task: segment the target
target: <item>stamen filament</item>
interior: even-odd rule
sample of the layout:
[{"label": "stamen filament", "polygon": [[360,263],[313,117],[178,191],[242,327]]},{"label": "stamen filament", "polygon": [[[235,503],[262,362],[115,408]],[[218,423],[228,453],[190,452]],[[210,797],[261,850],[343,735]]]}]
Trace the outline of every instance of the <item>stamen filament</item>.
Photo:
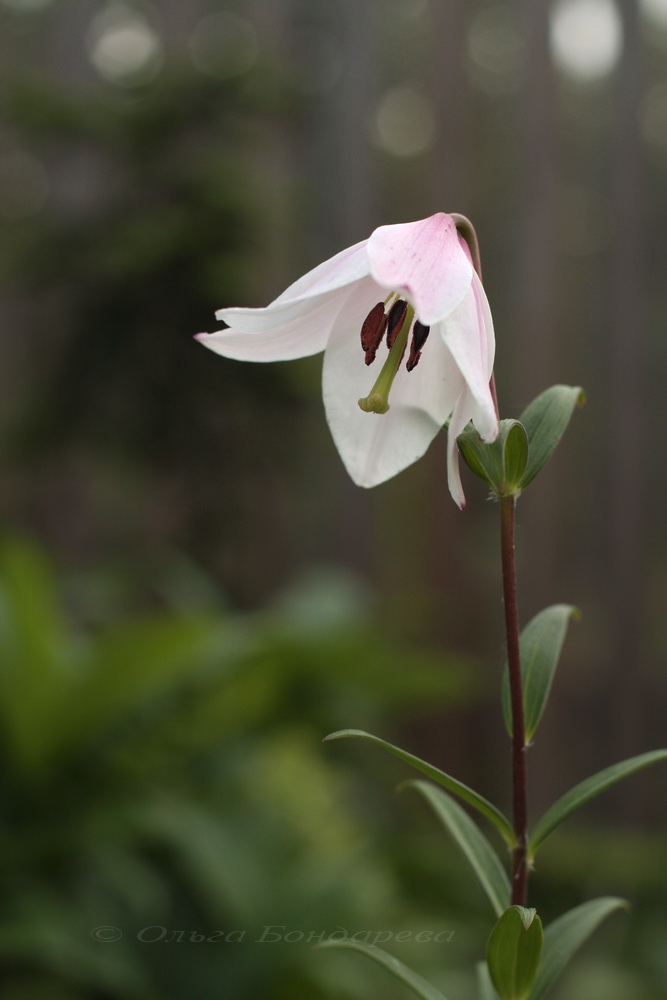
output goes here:
[{"label": "stamen filament", "polygon": [[358,404],[363,411],[380,414],[385,413],[389,410],[388,396],[403,356],[414,317],[414,309],[408,305],[404,322],[393,344],[369,395],[364,398],[359,399]]}]

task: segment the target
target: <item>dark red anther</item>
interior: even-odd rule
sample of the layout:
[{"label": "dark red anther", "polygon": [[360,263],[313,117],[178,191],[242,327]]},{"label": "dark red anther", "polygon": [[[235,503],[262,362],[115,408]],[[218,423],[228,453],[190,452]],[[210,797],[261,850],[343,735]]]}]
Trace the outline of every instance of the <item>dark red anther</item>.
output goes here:
[{"label": "dark red anther", "polygon": [[387,333],[387,347],[391,350],[398,334],[401,330],[405,320],[408,306],[406,301],[400,299],[395,302],[391,308],[388,316]]},{"label": "dark red anther", "polygon": [[361,331],[361,346],[365,353],[365,361],[366,365],[370,365],[375,359],[376,353],[384,335],[387,325],[388,320],[385,312],[383,303],[379,302],[372,309],[364,321]]},{"label": "dark red anther", "polygon": [[422,324],[418,321],[414,321],[412,337],[408,359],[406,363],[406,367],[408,371],[412,371],[418,363],[421,356],[421,352],[430,332],[430,327]]}]

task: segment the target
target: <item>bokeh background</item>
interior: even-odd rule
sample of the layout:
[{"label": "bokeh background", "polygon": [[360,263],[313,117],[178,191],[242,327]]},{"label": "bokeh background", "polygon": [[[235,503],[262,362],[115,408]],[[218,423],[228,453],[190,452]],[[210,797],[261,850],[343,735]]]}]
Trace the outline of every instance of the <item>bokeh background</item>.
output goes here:
[{"label": "bokeh background", "polygon": [[[406,474],[368,493],[348,482],[322,417],[319,358],[273,367],[217,359],[191,339],[222,305],[263,305],[307,269],[382,225],[457,210],[475,222],[498,336],[497,379],[503,416],[516,416],[537,393],[556,381],[583,385],[588,397],[550,466],[521,503],[519,544],[523,618],[561,600],[579,606],[552,702],[530,759],[534,816],[574,782],[620,758],[665,744],[667,558],[664,529],[667,215],[667,0],[39,0],[0,0],[0,436],[0,632],[2,787],[0,814],[0,982],[4,1000],[400,999],[404,990],[358,955],[313,952],[308,943],[326,931],[412,933],[388,947],[455,999],[475,996],[470,965],[481,956],[491,914],[457,850],[417,801],[393,793],[407,770],[365,744],[320,744],[326,732],[349,726],[369,729],[427,757],[508,808],[508,752],[498,710],[502,641],[495,513],[480,484],[467,477],[468,510],[460,514],[447,495],[443,438]],[[664,775],[659,769],[611,792],[570,822],[543,852],[533,897],[546,921],[592,894],[626,894],[634,909],[599,932],[554,991],[554,1000],[659,1000],[667,989],[665,882],[667,859]]]}]

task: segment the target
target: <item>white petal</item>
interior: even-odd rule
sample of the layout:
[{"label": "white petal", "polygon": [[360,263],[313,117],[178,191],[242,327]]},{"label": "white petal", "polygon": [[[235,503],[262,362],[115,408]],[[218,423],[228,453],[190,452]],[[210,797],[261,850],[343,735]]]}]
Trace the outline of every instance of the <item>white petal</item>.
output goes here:
[{"label": "white petal", "polygon": [[416,368],[411,372],[407,371],[404,361],[398,371],[390,393],[390,405],[400,407],[415,407],[425,410],[441,428],[448,418],[458,398],[465,387],[465,382],[449,350],[443,340],[433,332],[429,336],[423,349],[422,356]]},{"label": "white petal", "polygon": [[461,246],[454,220],[442,212],[418,222],[380,227],[373,232],[368,242],[368,254],[373,278],[383,287],[405,291],[422,323],[432,325],[447,316],[459,303],[470,287],[473,271],[472,265]]},{"label": "white petal", "polygon": [[369,275],[370,267],[367,250],[368,240],[364,240],[340,252],[333,257],[323,262],[304,275],[286,289],[272,304],[306,299],[345,287]]},{"label": "white petal", "polygon": [[468,419],[472,418],[474,410],[476,428],[485,440],[494,440],[497,433],[497,419],[489,385],[493,365],[495,345],[491,314],[483,287],[475,272],[470,289],[459,305],[437,328],[451,352],[472,395],[474,401]]},{"label": "white petal", "polygon": [[365,241],[345,250],[302,277],[265,308],[230,307],[217,310],[216,318],[228,324],[229,329],[210,334],[200,334],[197,339],[216,352],[230,358],[251,361],[266,361],[289,360],[318,353],[324,349],[333,323],[345,303],[354,284],[368,278],[369,268]]},{"label": "white petal", "polygon": [[287,322],[315,304],[320,296],[330,299],[351,285],[369,275],[369,266],[365,241],[343,251],[319,265],[291,285],[266,307],[253,309],[240,307],[222,308],[216,312],[216,318],[235,328],[249,333],[262,332],[272,326],[274,317],[280,317],[282,322]]},{"label": "white petal", "polygon": [[[350,296],[350,288],[345,288],[316,299],[276,308],[272,306],[257,310],[224,310],[236,314],[234,327],[209,334],[199,334],[196,339],[216,353],[235,360],[260,362],[285,361],[313,355],[324,350],[334,323],[340,314],[346,315],[346,304]],[[359,330],[363,319],[363,315],[359,320]],[[373,288],[372,282],[366,282]]]},{"label": "white petal", "polygon": [[472,416],[473,400],[468,388],[464,388],[454,408],[448,428],[447,457],[448,485],[453,499],[461,509],[465,508],[466,502],[460,477],[459,462],[459,451],[457,443],[457,439],[469,422]]},{"label": "white petal", "polygon": [[326,303],[335,303],[340,299],[344,300],[349,292],[349,288],[343,288],[309,299],[279,302],[274,302],[265,307],[257,308],[233,307],[224,308],[216,311],[216,318],[226,323],[235,330],[252,335],[269,331],[279,326],[284,326]]},{"label": "white petal", "polygon": [[[381,348],[373,365],[366,367],[359,341],[359,321],[352,327],[339,319],[334,325],[325,353],[323,373],[323,390],[327,419],[335,442],[350,476],[357,485],[371,488],[394,476],[422,456],[445,421],[464,386],[462,377],[443,343],[436,337],[426,343],[421,361],[413,372],[408,373],[403,364],[397,375],[389,396],[390,408],[387,414],[364,413],[358,406],[358,399],[369,394],[387,353],[385,346]],[[346,311],[363,319],[377,299],[377,292],[365,285],[352,294]]]}]

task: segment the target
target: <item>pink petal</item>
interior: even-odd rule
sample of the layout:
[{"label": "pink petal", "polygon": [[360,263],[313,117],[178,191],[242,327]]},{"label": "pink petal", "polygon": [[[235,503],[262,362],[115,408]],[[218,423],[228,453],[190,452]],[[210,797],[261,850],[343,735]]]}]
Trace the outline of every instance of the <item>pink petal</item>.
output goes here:
[{"label": "pink petal", "polygon": [[367,248],[372,277],[385,288],[404,291],[414,306],[419,320],[426,325],[432,325],[447,316],[460,302],[470,287],[473,271],[472,265],[461,246],[454,221],[442,212],[417,222],[379,227],[370,237]]}]

